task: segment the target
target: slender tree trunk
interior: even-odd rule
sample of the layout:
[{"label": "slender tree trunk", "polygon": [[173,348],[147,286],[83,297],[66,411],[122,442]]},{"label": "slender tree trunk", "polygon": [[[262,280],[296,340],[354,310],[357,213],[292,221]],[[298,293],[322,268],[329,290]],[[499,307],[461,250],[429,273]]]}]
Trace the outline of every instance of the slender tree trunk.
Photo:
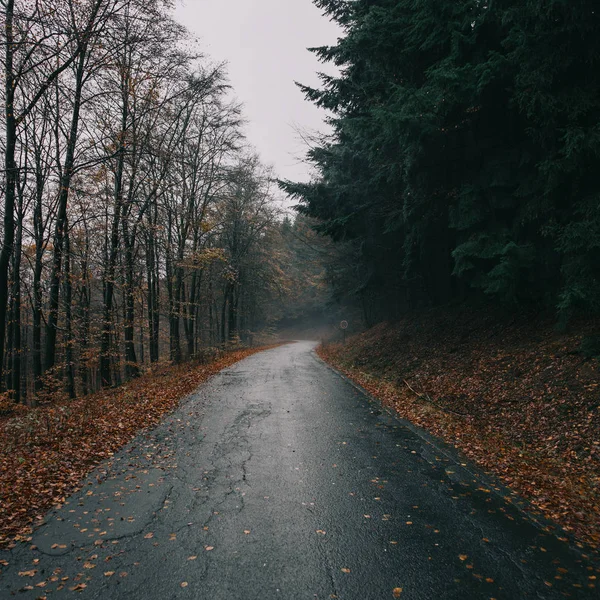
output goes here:
[{"label": "slender tree trunk", "polygon": [[80,349],[79,372],[79,377],[81,381],[82,389],[82,395],[90,394],[89,361],[88,352],[89,348],[90,328],[90,310],[89,289],[88,285],[84,283],[81,287],[79,294],[79,319],[81,324],[80,335]]},{"label": "slender tree trunk", "polygon": [[184,322],[188,349],[188,355],[191,357],[195,355],[196,349],[196,335],[197,331],[196,324],[198,316],[197,291],[201,277],[196,270],[193,272],[189,293],[187,297],[186,308],[186,318]]},{"label": "slender tree trunk", "polygon": [[127,89],[123,93],[123,100],[121,118],[121,126],[119,136],[119,149],[115,175],[115,190],[114,194],[115,204],[109,246],[108,262],[104,280],[104,306],[101,338],[100,375],[103,388],[112,385],[111,368],[111,347],[112,313],[117,262],[119,246],[119,230],[121,226],[121,219],[123,208],[123,193],[125,158],[125,137],[127,132],[128,110],[128,103],[127,98],[129,82],[129,77],[124,75],[124,84]]},{"label": "slender tree trunk", "polygon": [[208,317],[209,323],[209,338],[210,346],[214,346],[216,337],[215,333],[214,324],[214,318],[213,314],[214,306],[213,279],[212,275],[213,269],[211,264],[209,272],[208,299],[208,305],[209,313]]},{"label": "slender tree trunk", "polygon": [[171,292],[172,297],[170,315],[170,322],[171,360],[176,363],[181,362],[182,358],[180,334],[180,315],[181,299],[182,277],[180,273],[181,269],[177,267],[177,272],[176,281]]},{"label": "slender tree trunk", "polygon": [[147,269],[147,297],[148,327],[149,345],[150,363],[156,363],[159,359],[159,299],[158,294],[159,290],[158,285],[154,232],[150,231],[147,237],[146,265]]},{"label": "slender tree trunk", "polygon": [[144,318],[144,300],[142,294],[141,299],[141,306],[139,326],[140,360],[142,365],[146,364],[145,363],[145,349],[144,328],[144,324],[143,326],[144,321],[143,316]]},{"label": "slender tree trunk", "polygon": [[104,278],[104,294],[103,315],[101,339],[100,362],[100,370],[101,386],[107,387],[112,385],[111,366],[111,346],[112,316],[118,248],[119,236],[118,232],[121,212],[121,203],[117,202],[113,219],[111,234],[109,242],[110,247],[106,272]]},{"label": "slender tree trunk", "polygon": [[71,181],[73,176],[76,146],[78,135],[86,59],[87,55],[87,43],[81,47],[77,66],[75,92],[72,117],[60,190],[56,223],[54,237],[54,252],[52,270],[50,281],[50,295],[46,336],[45,370],[49,370],[54,367],[56,360],[56,346],[60,289],[64,241],[67,216],[67,210]]},{"label": "slender tree trunk", "polygon": [[78,365],[79,378],[81,382],[83,396],[90,394],[90,381],[89,358],[88,353],[89,349],[90,329],[91,324],[90,319],[90,308],[91,284],[89,270],[89,263],[90,241],[89,234],[86,227],[85,244],[80,264],[81,274],[81,282],[78,292],[79,305],[78,314],[80,326],[79,333],[79,353],[80,353]]},{"label": "slender tree trunk", "polygon": [[221,311],[221,341],[223,344],[227,342],[227,327],[228,321],[227,317],[228,311],[227,311],[229,303],[231,302],[230,293],[231,295],[231,284],[227,283],[223,296],[223,301]]},{"label": "slender tree trunk", "polygon": [[234,341],[238,335],[238,312],[239,290],[239,286],[236,284],[231,284],[228,307],[228,337],[229,341]]},{"label": "slender tree trunk", "polygon": [[134,279],[134,252],[135,234],[129,235],[126,219],[123,219],[123,242],[125,246],[125,308],[124,315],[125,319],[124,326],[125,359],[125,367],[126,379],[132,379],[139,376],[139,368],[136,355],[134,338],[135,312]]},{"label": "slender tree trunk", "polygon": [[22,252],[22,231],[23,227],[22,210],[20,212],[15,243],[15,249],[13,255],[13,295],[12,328],[12,381],[11,386],[15,403],[21,403],[22,350],[21,329],[21,288],[20,267]]},{"label": "slender tree trunk", "polygon": [[74,373],[74,359],[73,352],[74,342],[72,328],[72,289],[71,268],[70,239],[67,223],[67,229],[65,233],[65,276],[64,280],[65,294],[65,353],[66,369],[67,389],[70,399],[76,398],[75,380]]},{"label": "slender tree trunk", "polygon": [[15,231],[14,220],[16,185],[18,174],[18,169],[15,158],[17,135],[17,124],[14,112],[15,88],[15,81],[13,69],[14,53],[14,36],[13,29],[14,7],[14,0],[6,0],[5,17],[5,104],[5,160],[6,182],[4,209],[4,237],[0,257],[0,386],[3,385],[4,379],[3,374],[7,317],[10,261],[13,250],[14,236]]},{"label": "slender tree trunk", "polygon": [[34,381],[34,391],[39,392],[42,387],[42,344],[41,340],[42,320],[42,309],[43,297],[41,281],[43,269],[43,256],[44,248],[42,206],[44,186],[38,164],[38,169],[36,187],[36,202],[34,210],[35,250],[35,259],[33,273],[33,296],[32,311],[33,315],[32,334],[32,353]]}]

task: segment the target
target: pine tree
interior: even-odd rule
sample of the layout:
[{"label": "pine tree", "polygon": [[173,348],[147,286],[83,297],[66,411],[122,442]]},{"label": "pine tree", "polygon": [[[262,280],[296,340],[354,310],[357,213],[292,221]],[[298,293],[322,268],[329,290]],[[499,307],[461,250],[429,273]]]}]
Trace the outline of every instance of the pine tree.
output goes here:
[{"label": "pine tree", "polygon": [[562,0],[504,0],[453,2],[449,0],[316,0],[316,4],[343,27],[344,35],[335,46],[312,49],[321,60],[339,66],[338,77],[323,76],[320,89],[300,86],[309,100],[332,112],[333,134],[308,153],[320,176],[308,184],[282,182],[282,187],[299,201],[299,211],[320,220],[320,232],[354,245],[361,265],[354,290],[359,295],[369,292],[383,318],[415,305],[438,304],[480,294],[511,305],[530,303],[558,306],[565,314],[578,307],[600,307],[600,242],[599,185],[595,171],[600,151],[600,70],[600,18],[592,0],[581,0],[576,7]]}]

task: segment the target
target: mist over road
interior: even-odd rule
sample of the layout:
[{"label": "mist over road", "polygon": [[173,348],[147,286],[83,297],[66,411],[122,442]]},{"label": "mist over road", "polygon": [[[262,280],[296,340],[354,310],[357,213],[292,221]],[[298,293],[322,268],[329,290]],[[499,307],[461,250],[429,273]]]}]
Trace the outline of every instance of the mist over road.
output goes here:
[{"label": "mist over road", "polygon": [[310,599],[370,600],[399,597],[403,600],[460,599],[597,598],[593,585],[597,565],[588,564],[569,544],[543,531],[492,488],[487,478],[440,443],[388,414],[321,362],[314,353],[314,342],[299,342],[257,354],[229,368],[203,386],[158,428],[140,437],[103,468],[93,473],[83,487],[35,533],[31,543],[0,554],[9,563],[0,577],[0,597],[47,598],[75,597],[117,599]]}]

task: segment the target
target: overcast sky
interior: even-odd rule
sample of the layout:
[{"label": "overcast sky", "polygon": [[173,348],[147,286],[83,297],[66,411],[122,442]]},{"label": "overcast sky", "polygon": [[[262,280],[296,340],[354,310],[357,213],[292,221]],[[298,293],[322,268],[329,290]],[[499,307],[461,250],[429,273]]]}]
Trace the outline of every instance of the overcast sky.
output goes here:
[{"label": "overcast sky", "polygon": [[200,38],[202,49],[216,62],[227,61],[230,79],[236,98],[243,103],[248,124],[246,129],[249,142],[256,147],[264,162],[274,165],[278,177],[293,180],[305,180],[310,170],[299,160],[305,149],[294,128],[306,130],[324,129],[322,112],[306,101],[294,81],[316,86],[318,80],[315,72],[324,69],[317,60],[306,48],[334,44],[340,31],[308,0],[179,0],[175,17]]}]

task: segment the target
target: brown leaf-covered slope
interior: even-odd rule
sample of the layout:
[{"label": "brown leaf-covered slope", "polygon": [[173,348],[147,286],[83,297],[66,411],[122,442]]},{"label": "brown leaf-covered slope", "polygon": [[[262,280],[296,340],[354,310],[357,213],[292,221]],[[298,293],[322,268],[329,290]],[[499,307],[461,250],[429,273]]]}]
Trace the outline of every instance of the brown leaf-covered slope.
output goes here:
[{"label": "brown leaf-covered slope", "polygon": [[224,368],[264,348],[231,351],[210,364],[163,365],[122,387],[108,390],[73,401],[67,401],[31,409],[20,409],[15,416],[0,418],[0,546],[16,539],[24,539],[31,533],[31,527],[49,509],[64,502],[67,495],[75,491],[84,476],[134,438],[140,430],[156,425],[166,413],[176,408],[181,399],[195,390],[199,385]]},{"label": "brown leaf-covered slope", "polygon": [[464,311],[451,313],[431,311],[393,325],[383,324],[350,339],[346,346],[329,345],[319,350],[320,356],[337,367],[405,418],[446,440],[531,502],[531,506],[595,549],[600,543],[600,372],[597,359],[587,359],[578,352],[581,341],[597,323],[580,323],[572,326],[568,333],[558,333],[550,320],[524,317],[509,321],[501,317]]}]

